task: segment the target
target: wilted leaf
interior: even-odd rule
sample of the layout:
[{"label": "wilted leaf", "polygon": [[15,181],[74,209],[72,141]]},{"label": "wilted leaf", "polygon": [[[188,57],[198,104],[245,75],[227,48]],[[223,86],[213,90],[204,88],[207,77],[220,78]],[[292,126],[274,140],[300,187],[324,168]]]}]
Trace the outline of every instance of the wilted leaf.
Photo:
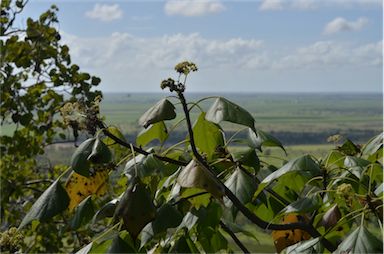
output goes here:
[{"label": "wilted leaf", "polygon": [[[273,237],[275,247],[277,252],[280,252],[287,247],[301,241],[310,239],[311,236],[305,231],[299,229],[296,229],[292,230],[278,230],[272,231],[272,239]],[[296,222],[305,221],[305,218],[301,215],[293,214],[289,214],[285,216],[283,220],[283,224],[296,223]]]},{"label": "wilted leaf", "polygon": [[209,121],[218,124],[223,121],[226,121],[246,126],[250,128],[256,132],[254,125],[255,122],[254,119],[250,113],[241,107],[230,101],[222,97],[216,98],[216,100],[207,112],[205,118]]},{"label": "wilted leaf", "polygon": [[219,127],[215,124],[206,120],[205,119],[205,112],[202,112],[194,124],[193,129],[194,135],[194,139],[196,146],[199,150],[201,152],[206,154],[208,159],[211,159],[216,150],[217,146],[223,146],[224,142],[223,135]]},{"label": "wilted leaf", "polygon": [[69,208],[70,212],[75,207],[83,200],[87,197],[94,194],[98,196],[102,196],[106,193],[107,189],[108,174],[109,170],[107,168],[102,170],[96,171],[93,175],[89,177],[85,177],[75,172],[72,172],[67,181],[65,187],[66,190],[70,199]]},{"label": "wilted leaf", "polygon": [[45,221],[51,218],[65,210],[68,206],[69,202],[69,198],[65,190],[59,182],[58,178],[49,188],[45,190],[43,194],[38,198],[26,215],[23,219],[19,227],[19,229],[23,227],[34,220]]},{"label": "wilted leaf", "polygon": [[339,209],[337,204],[336,204],[330,208],[323,216],[322,220],[321,221],[321,225],[323,225],[324,226],[326,230],[336,225],[340,219],[341,217],[341,213]]},{"label": "wilted leaf", "polygon": [[151,124],[152,124],[165,120],[170,120],[175,118],[176,116],[175,108],[173,104],[168,100],[166,99],[162,99],[156,104],[145,112],[140,118],[139,120],[139,124],[145,128],[146,128]]},{"label": "wilted leaf", "polygon": [[183,187],[188,188],[197,188],[204,189],[211,193],[215,197],[219,199],[223,197],[224,193],[224,189],[219,183],[208,171],[208,170],[199,165],[199,163],[192,159],[191,162],[187,166],[182,169],[176,181]]}]

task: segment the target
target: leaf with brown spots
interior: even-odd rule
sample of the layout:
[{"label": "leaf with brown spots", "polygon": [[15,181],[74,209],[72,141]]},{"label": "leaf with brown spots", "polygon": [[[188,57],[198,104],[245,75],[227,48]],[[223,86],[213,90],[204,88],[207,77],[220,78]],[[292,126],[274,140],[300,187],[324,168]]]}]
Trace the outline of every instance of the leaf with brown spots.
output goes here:
[{"label": "leaf with brown spots", "polygon": [[109,169],[104,169],[95,172],[94,174],[87,178],[75,172],[72,172],[68,179],[66,183],[65,188],[70,198],[70,203],[68,207],[71,212],[82,200],[91,195],[96,195],[100,197],[106,193],[107,189],[107,185],[108,175]]}]

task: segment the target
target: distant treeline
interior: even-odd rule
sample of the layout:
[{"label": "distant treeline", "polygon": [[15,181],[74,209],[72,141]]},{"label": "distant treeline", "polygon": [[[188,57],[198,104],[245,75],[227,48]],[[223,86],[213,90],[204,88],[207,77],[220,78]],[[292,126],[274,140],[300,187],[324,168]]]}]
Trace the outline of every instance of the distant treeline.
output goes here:
[{"label": "distant treeline", "polygon": [[[347,138],[356,143],[365,143],[374,136],[379,134],[380,130],[376,131],[368,130],[357,130],[341,131],[333,130],[335,131],[313,132],[293,132],[283,131],[275,132],[273,131],[269,133],[281,141],[283,145],[291,145],[314,144],[327,144],[327,138],[332,135],[339,134],[345,139]],[[181,131],[174,131],[170,136],[166,144],[174,144],[185,138],[188,133]],[[135,140],[137,133],[132,133],[125,136],[131,142]],[[246,133],[240,133],[235,136],[239,139],[246,138]],[[227,140],[235,133],[233,132],[226,132]]]}]

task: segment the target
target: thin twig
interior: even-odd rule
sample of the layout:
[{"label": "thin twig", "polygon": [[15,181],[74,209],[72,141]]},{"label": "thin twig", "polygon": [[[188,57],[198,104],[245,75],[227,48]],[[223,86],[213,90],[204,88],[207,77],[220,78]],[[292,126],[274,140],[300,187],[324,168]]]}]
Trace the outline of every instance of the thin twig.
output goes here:
[{"label": "thin twig", "polygon": [[250,253],[246,247],[243,244],[237,237],[233,231],[226,225],[225,224],[224,222],[220,220],[220,225],[225,232],[227,232],[238,246],[244,253]]}]

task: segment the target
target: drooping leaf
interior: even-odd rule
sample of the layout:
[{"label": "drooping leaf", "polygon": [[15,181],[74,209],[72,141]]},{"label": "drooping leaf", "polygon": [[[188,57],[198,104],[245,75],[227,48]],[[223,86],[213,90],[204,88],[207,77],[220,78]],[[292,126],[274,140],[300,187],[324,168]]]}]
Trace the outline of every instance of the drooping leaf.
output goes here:
[{"label": "drooping leaf", "polygon": [[85,246],[81,249],[74,254],[88,254],[92,248],[93,246],[93,242],[89,243],[89,244]]},{"label": "drooping leaf", "polygon": [[383,139],[384,133],[380,133],[380,134],[374,137],[367,142],[362,149],[362,153],[365,155],[372,155],[378,152],[383,146]]},{"label": "drooping leaf", "polygon": [[320,244],[320,238],[316,237],[318,238],[310,239],[311,240],[302,241],[298,243],[288,247],[286,250],[286,254],[309,254],[322,253],[322,247]]},{"label": "drooping leaf", "polygon": [[98,138],[97,138],[93,145],[91,154],[88,156],[87,160],[92,161],[90,162],[98,164],[101,163],[107,163],[111,161],[112,159],[112,154],[107,145],[106,145]]},{"label": "drooping leaf", "polygon": [[139,120],[139,124],[145,128],[146,128],[151,124],[152,124],[165,120],[170,120],[175,118],[176,116],[175,108],[173,104],[168,100],[166,99],[162,99],[157,103],[149,109],[141,116]]},{"label": "drooping leaf", "polygon": [[222,97],[218,97],[207,112],[205,118],[209,121],[218,124],[223,121],[226,121],[246,126],[250,128],[256,132],[254,125],[255,121],[251,114],[247,111],[241,107],[230,101]]},{"label": "drooping leaf", "polygon": [[116,209],[114,217],[117,219],[122,218],[124,222],[124,227],[130,234],[134,240],[146,224],[153,220],[155,217],[156,210],[149,192],[146,188],[144,184],[137,179],[135,179],[127,189],[121,199]]},{"label": "drooping leaf", "polygon": [[75,151],[72,156],[71,160],[71,164],[72,170],[81,175],[87,177],[90,175],[89,168],[90,170],[90,163],[88,160],[89,155],[92,153],[93,146],[96,140],[95,138],[90,138],[83,142]]},{"label": "drooping leaf", "polygon": [[254,198],[256,198],[261,191],[269,184],[280,177],[286,174],[291,173],[297,173],[303,177],[310,178],[321,174],[320,168],[312,159],[309,155],[305,155],[292,160],[291,160],[281,168],[275,171],[269,175],[260,183],[256,192],[255,193]]},{"label": "drooping leaf", "polygon": [[88,196],[87,198],[82,201],[76,209],[73,219],[71,221],[71,227],[74,229],[78,229],[81,225],[86,223],[91,220],[94,214],[94,209],[92,201],[91,196]]},{"label": "drooping leaf", "polygon": [[224,193],[224,189],[216,179],[202,166],[195,160],[191,160],[191,162],[185,167],[181,171],[176,181],[183,187],[188,188],[197,188],[204,189],[211,193],[215,197],[219,199],[223,197]]},{"label": "drooping leaf", "polygon": [[[243,204],[245,204],[251,201],[254,193],[256,190],[257,186],[255,181],[249,176],[240,169],[236,169],[233,173],[228,179],[225,183],[225,184],[236,196]],[[237,210],[230,200],[226,198],[225,200],[225,204],[229,207],[231,207],[233,217],[235,217],[237,212]]]},{"label": "drooping leaf", "polygon": [[291,213],[306,213],[311,212],[317,209],[321,206],[321,201],[319,197],[317,196],[313,196],[315,197],[306,197],[299,199],[285,207],[281,212],[286,214]]},{"label": "drooping leaf", "polygon": [[139,146],[144,146],[156,139],[160,141],[160,142],[164,142],[168,137],[168,132],[166,126],[163,121],[161,121],[151,125],[150,127],[143,130],[139,133],[136,139],[136,144]]},{"label": "drooping leaf", "polygon": [[255,133],[252,129],[248,129],[248,135],[249,145],[254,148],[261,150],[262,147],[277,147],[281,148],[286,154],[286,151],[284,147],[280,141],[276,138],[269,134],[258,129]]},{"label": "drooping leaf", "polygon": [[321,222],[320,222],[322,226],[324,226],[326,230],[332,227],[337,224],[341,217],[341,213],[338,207],[338,204],[334,204],[323,216]]},{"label": "drooping leaf", "polygon": [[98,221],[107,217],[113,217],[115,210],[120,199],[122,195],[121,196],[110,201],[102,206],[96,213],[93,218],[93,223],[97,222]]},{"label": "drooping leaf", "polygon": [[206,154],[208,159],[211,159],[215,152],[218,146],[223,146],[224,142],[223,135],[219,127],[215,124],[209,121],[205,120],[205,116],[206,116],[205,112],[202,112],[196,121],[193,126],[194,138],[195,143],[200,152]]},{"label": "drooping leaf", "polygon": [[343,241],[338,247],[335,253],[341,253],[339,254],[346,253],[383,253],[383,242],[378,239],[363,226],[359,226],[351,233]]},{"label": "drooping leaf", "polygon": [[124,174],[128,176],[133,177],[135,176],[137,170],[138,175],[140,178],[144,178],[148,176],[159,175],[163,177],[169,175],[173,172],[170,172],[163,162],[158,159],[151,154],[147,156],[139,155],[127,162],[125,167],[124,170]]},{"label": "drooping leaf", "polygon": [[22,228],[34,220],[45,221],[64,211],[68,207],[69,203],[69,198],[66,191],[61,185],[58,178],[54,183],[52,183],[50,187],[43,192],[43,193],[36,201],[23,219],[19,227]]},{"label": "drooping leaf", "polygon": [[85,177],[73,171],[67,180],[65,187],[66,191],[70,199],[70,202],[68,207],[71,212],[82,200],[83,200],[87,197],[94,194],[100,197],[106,193],[108,187],[107,182],[108,184],[108,175],[109,169],[101,169],[103,170],[98,170],[88,177]]}]

